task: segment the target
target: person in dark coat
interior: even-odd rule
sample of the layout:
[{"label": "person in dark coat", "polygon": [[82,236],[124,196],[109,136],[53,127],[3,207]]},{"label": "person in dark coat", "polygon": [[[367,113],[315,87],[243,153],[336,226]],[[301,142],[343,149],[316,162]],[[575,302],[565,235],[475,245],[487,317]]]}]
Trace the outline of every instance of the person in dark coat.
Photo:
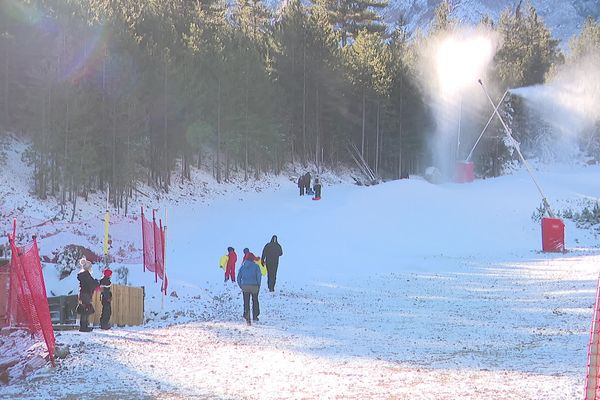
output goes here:
[{"label": "person in dark coat", "polygon": [[305,181],[304,176],[300,176],[298,179],[298,185],[300,192],[300,196],[303,196],[305,193]]},{"label": "person in dark coat", "polygon": [[80,332],[90,332],[94,329],[89,326],[89,315],[94,313],[94,309],[92,305],[92,296],[94,291],[99,285],[99,281],[93,278],[90,272],[93,264],[84,257],[78,261],[83,269],[78,273],[77,278],[80,284],[78,312],[80,315]]},{"label": "person in dark coat", "polygon": [[107,330],[111,328],[109,322],[111,317],[112,311],[112,302],[111,281],[112,271],[109,269],[105,269],[103,272],[103,277],[100,281],[101,294],[101,298],[102,310],[100,320],[100,325],[101,329]]},{"label": "person in dark coat", "polygon": [[260,310],[258,296],[262,277],[259,266],[254,261],[256,258],[253,253],[248,252],[248,257],[242,264],[238,272],[237,282],[242,291],[243,297],[243,305],[244,309],[243,316],[249,326],[251,325],[250,314],[250,296],[252,299],[252,320],[257,321],[260,313]]},{"label": "person in dark coat", "polygon": [[304,176],[304,180],[305,190],[307,194],[311,194],[309,193],[311,190],[311,176],[310,172],[306,172],[306,173]]},{"label": "person in dark coat", "polygon": [[283,255],[282,248],[280,244],[278,243],[276,235],[273,235],[271,241],[265,245],[262,254],[261,258],[263,263],[267,269],[268,287],[270,292],[274,292],[279,261],[279,257]]},{"label": "person in dark coat", "polygon": [[322,187],[319,179],[317,178],[316,177],[314,184],[314,198],[316,199],[320,199],[321,197],[321,191]]}]

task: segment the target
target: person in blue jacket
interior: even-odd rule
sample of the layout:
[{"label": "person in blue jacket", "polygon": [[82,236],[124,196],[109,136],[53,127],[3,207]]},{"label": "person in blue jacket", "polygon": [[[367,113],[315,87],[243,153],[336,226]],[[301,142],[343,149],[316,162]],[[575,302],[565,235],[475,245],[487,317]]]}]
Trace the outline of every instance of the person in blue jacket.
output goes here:
[{"label": "person in blue jacket", "polygon": [[247,324],[251,325],[250,314],[250,297],[252,297],[252,319],[257,322],[260,312],[258,296],[262,277],[259,266],[253,261],[257,258],[251,253],[249,253],[249,257],[245,258],[238,272],[237,282],[242,291],[244,311],[243,316],[246,320]]}]

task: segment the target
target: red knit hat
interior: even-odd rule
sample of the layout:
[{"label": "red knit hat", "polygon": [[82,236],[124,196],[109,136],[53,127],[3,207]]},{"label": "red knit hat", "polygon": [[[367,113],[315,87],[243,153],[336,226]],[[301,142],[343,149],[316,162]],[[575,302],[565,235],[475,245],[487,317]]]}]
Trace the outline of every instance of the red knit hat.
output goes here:
[{"label": "red knit hat", "polygon": [[103,271],[103,275],[106,277],[111,277],[112,275],[112,270],[108,269],[106,269]]}]

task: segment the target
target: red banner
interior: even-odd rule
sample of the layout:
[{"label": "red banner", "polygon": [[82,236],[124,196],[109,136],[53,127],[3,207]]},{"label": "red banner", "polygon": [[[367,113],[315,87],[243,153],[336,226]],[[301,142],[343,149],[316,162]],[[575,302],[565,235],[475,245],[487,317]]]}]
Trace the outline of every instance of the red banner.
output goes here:
[{"label": "red banner", "polygon": [[142,222],[143,259],[144,270],[148,270],[155,273],[155,283],[160,278],[162,282],[161,286],[161,290],[165,295],[167,292],[168,280],[165,271],[164,257],[165,253],[164,229],[162,226],[162,220],[157,225],[154,210],[153,215],[152,222],[148,221],[145,216],[142,208],[141,218]]}]

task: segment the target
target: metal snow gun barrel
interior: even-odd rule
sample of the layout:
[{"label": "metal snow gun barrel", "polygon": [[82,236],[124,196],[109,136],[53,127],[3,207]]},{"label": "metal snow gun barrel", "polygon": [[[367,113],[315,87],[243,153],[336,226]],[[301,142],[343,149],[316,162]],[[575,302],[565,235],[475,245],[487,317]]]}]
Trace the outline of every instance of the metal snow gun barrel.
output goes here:
[{"label": "metal snow gun barrel", "polygon": [[[544,252],[561,252],[565,251],[564,242],[564,223],[560,218],[556,218],[550,207],[546,197],[536,179],[532,171],[520,150],[520,145],[513,137],[510,130],[497,110],[508,92],[507,90],[498,105],[495,105],[488,93],[481,79],[477,81],[481,86],[486,96],[494,109],[494,113],[486,125],[477,142],[478,142],[494,115],[498,117],[504,129],[506,134],[516,151],[531,178],[541,195],[544,211],[549,217],[542,217],[542,248]],[[471,158],[472,150],[467,159]]]},{"label": "metal snow gun barrel", "polygon": [[495,115],[495,113],[499,108],[508,93],[507,89],[498,104],[494,106],[494,110],[469,153],[465,160],[457,161],[456,166],[456,175],[455,173],[457,183],[463,183],[472,182],[474,179],[474,164],[471,160],[474,151],[477,146],[482,138]]}]

